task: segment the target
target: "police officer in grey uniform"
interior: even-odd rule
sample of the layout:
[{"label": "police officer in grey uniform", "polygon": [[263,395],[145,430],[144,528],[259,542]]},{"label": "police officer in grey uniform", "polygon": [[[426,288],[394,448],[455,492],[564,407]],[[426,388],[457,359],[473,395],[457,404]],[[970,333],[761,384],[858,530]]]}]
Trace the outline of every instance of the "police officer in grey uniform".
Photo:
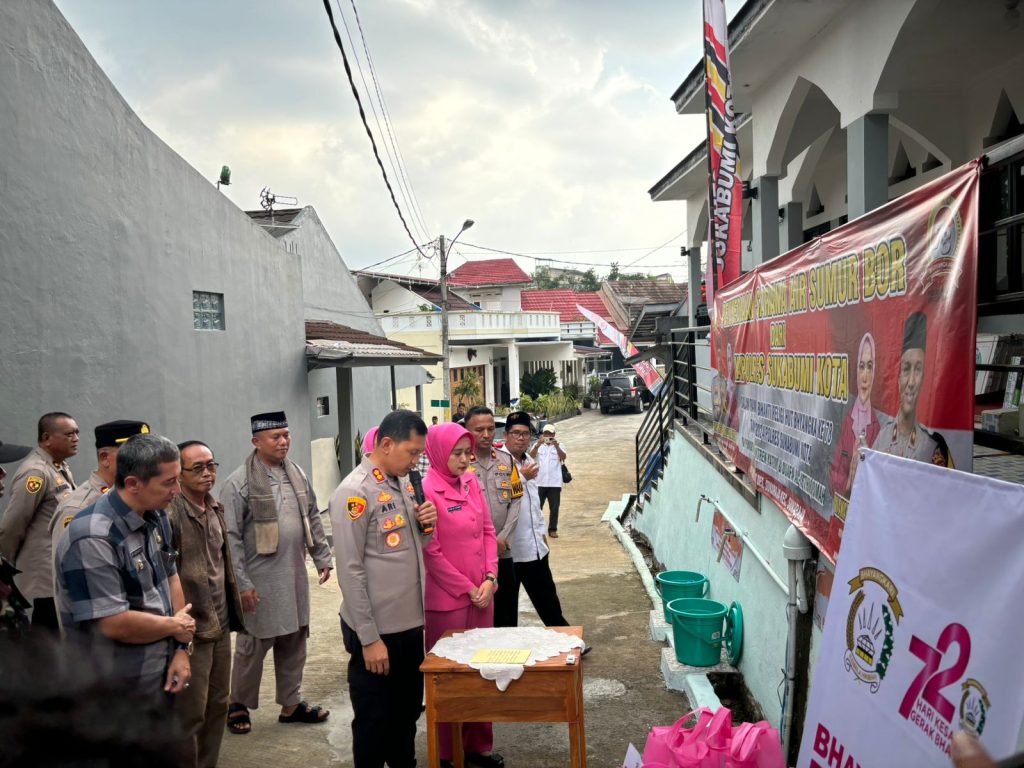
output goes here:
[{"label": "police officer in grey uniform", "polygon": [[339,484],[329,503],[339,582],[343,596],[340,614],[344,645],[350,656],[348,667],[349,692],[353,708],[353,753],[355,768],[410,768],[415,765],[415,733],[423,696],[423,678],[419,668],[424,658],[424,569],[422,552],[438,515],[432,502],[416,503],[414,488],[407,476],[423,452],[427,430],[423,420],[410,411],[398,410],[388,414],[380,424],[375,449]]},{"label": "police officer in grey uniform", "polygon": [[927,431],[917,420],[917,406],[925,381],[925,357],[927,330],[927,318],[922,312],[914,312],[906,318],[904,329],[904,338],[898,380],[899,403],[895,416],[889,424],[883,426],[871,447],[882,452],[942,466],[953,467],[954,463],[947,444],[940,433]]},{"label": "police officer in grey uniform", "polygon": [[38,423],[38,444],[18,468],[11,484],[11,498],[0,524],[0,554],[14,564],[21,572],[16,578],[17,586],[32,605],[32,624],[57,630],[58,626],[54,597],[53,555],[50,534],[50,523],[59,502],[68,497],[76,487],[67,459],[76,454],[79,440],[79,427],[70,415],[60,412],[43,414]]},{"label": "police officer in grey uniform", "polygon": [[97,455],[97,469],[93,471],[88,479],[58,503],[57,509],[50,522],[52,548],[55,553],[57,546],[62,535],[77,513],[93,504],[114,486],[116,475],[116,459],[120,446],[136,434],[145,434],[150,432],[150,427],[145,422],[129,420],[116,420],[95,426],[94,432]]},{"label": "police officer in grey uniform", "polygon": [[494,596],[494,626],[499,627],[517,626],[518,604],[518,589],[513,588],[515,581],[515,570],[511,547],[511,538],[518,521],[523,488],[523,484],[510,452],[493,446],[496,430],[493,412],[485,406],[475,406],[468,411],[465,420],[466,428],[474,435],[476,442],[476,452],[473,456],[469,470],[475,472],[485,492],[497,538],[498,558],[498,583],[510,588],[498,590]]}]

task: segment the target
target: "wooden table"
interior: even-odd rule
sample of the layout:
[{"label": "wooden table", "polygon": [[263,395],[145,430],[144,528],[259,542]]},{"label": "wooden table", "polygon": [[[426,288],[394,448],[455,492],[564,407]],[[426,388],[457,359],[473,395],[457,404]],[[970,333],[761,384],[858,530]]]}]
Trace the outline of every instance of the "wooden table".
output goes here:
[{"label": "wooden table", "polygon": [[[568,723],[570,742],[570,765],[574,768],[587,768],[584,726],[583,679],[580,647],[572,651],[577,658],[573,665],[566,665],[567,652],[525,668],[522,677],[511,682],[506,691],[499,691],[495,681],[483,679],[479,671],[469,666],[429,653],[421,667],[425,679],[428,750],[428,767],[440,768],[437,723],[452,723],[453,761],[455,768],[464,768],[461,722],[564,722]],[[551,627],[547,629],[583,638],[583,627]],[[449,630],[444,637],[455,634]]]}]

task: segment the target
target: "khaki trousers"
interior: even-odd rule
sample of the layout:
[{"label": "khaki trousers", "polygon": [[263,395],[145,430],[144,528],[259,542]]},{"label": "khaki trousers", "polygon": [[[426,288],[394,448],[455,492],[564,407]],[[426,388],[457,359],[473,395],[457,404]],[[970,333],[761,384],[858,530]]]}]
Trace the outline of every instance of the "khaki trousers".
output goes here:
[{"label": "khaki trousers", "polygon": [[251,710],[259,707],[259,692],[263,669],[264,658],[269,650],[273,647],[276,684],[276,701],[283,707],[295,706],[301,702],[300,691],[307,650],[308,625],[291,634],[270,638],[257,638],[242,632],[237,633],[231,683],[230,702],[243,704]]},{"label": "khaki trousers", "polygon": [[191,658],[191,679],[189,688],[177,695],[175,707],[183,731],[190,740],[190,747],[186,753],[192,756],[189,765],[198,768],[212,768],[216,766],[225,726],[228,703],[231,660],[230,632],[226,631],[215,641],[195,641],[193,654]]}]

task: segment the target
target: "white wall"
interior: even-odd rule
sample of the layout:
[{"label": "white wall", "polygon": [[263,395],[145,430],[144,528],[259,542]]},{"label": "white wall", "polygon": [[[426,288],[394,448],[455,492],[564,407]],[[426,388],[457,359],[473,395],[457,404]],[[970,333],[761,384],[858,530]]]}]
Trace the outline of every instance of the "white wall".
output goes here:
[{"label": "white wall", "polygon": [[397,283],[390,281],[383,281],[375,286],[371,293],[371,301],[373,312],[378,315],[383,313],[406,312],[420,311],[420,307],[428,302],[413,292]]}]

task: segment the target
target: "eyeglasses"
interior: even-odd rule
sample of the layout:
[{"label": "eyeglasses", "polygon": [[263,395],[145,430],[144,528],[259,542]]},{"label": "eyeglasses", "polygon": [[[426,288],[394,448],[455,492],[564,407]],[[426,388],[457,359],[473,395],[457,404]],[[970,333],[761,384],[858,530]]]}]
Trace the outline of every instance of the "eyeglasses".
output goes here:
[{"label": "eyeglasses", "polygon": [[528,431],[522,430],[515,430],[506,432],[506,437],[526,438],[530,437],[532,433]]},{"label": "eyeglasses", "polygon": [[197,475],[201,474],[207,470],[212,473],[216,473],[219,462],[211,461],[203,464],[197,464],[192,467],[187,468],[183,468],[183,472],[191,472]]}]

